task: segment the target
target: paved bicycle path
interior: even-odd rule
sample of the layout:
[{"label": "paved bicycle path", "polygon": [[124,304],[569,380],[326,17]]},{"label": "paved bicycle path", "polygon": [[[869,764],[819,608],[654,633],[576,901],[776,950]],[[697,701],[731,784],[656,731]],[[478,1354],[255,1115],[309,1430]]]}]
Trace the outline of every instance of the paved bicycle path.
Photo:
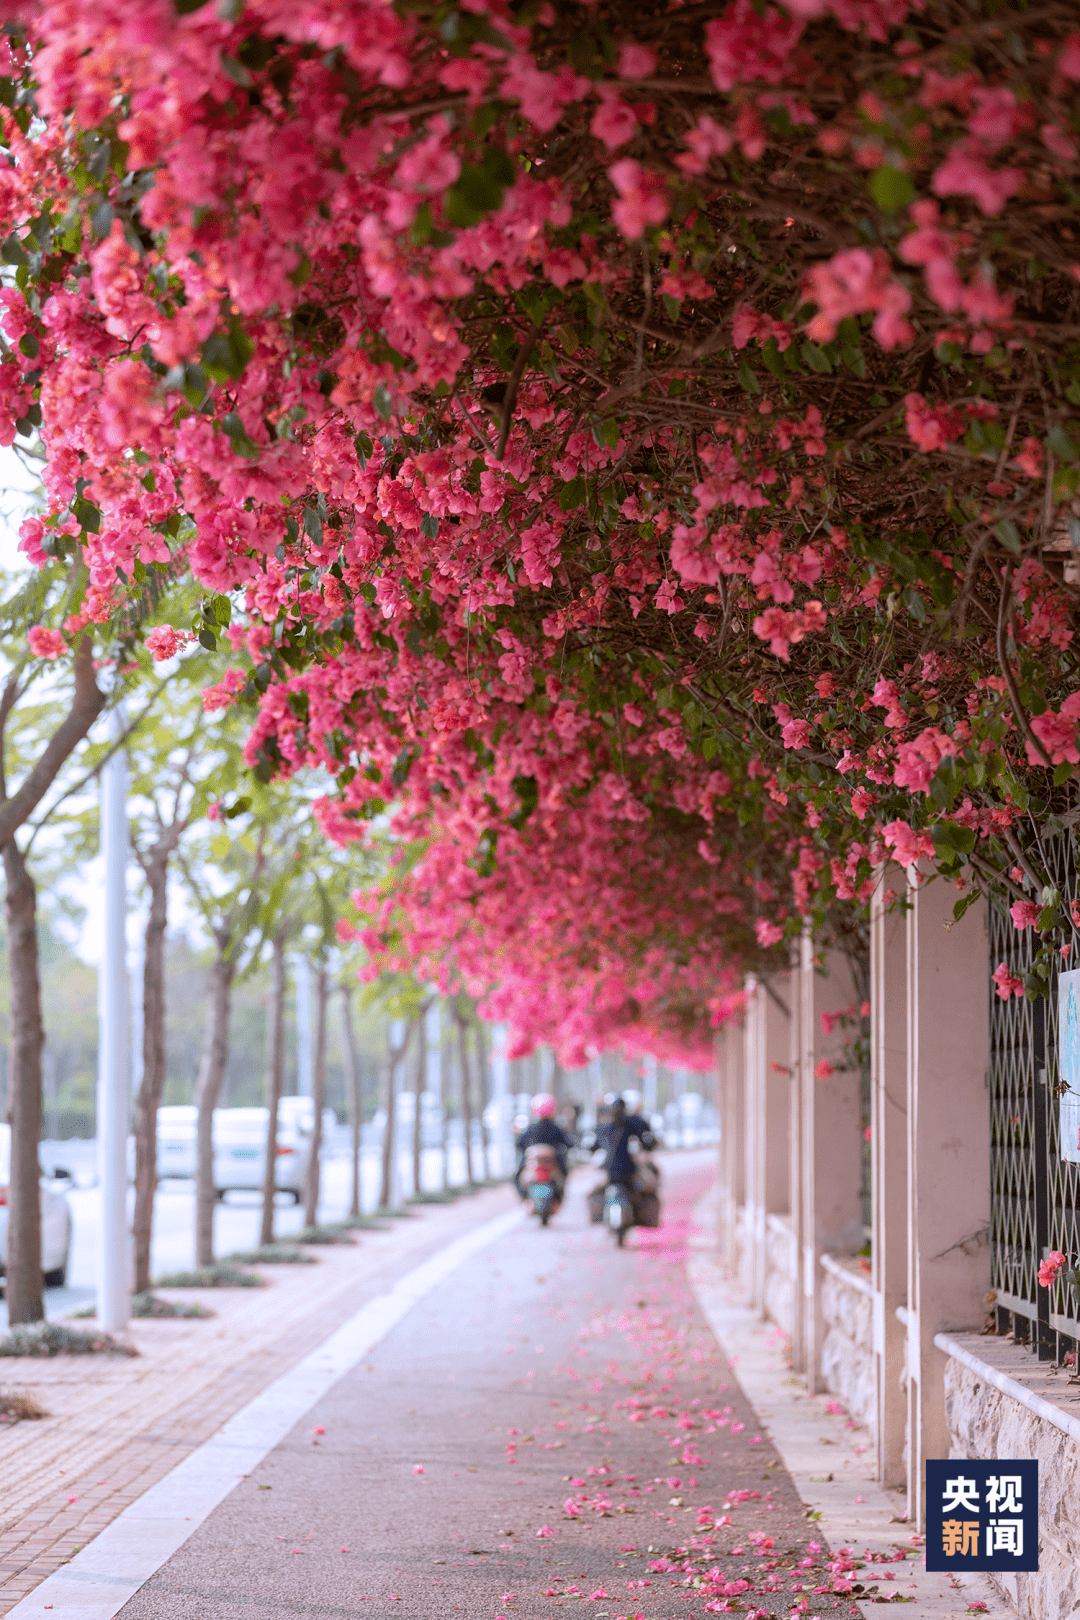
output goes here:
[{"label": "paved bicycle path", "polygon": [[580,1603],[594,1616],[684,1620],[737,1605],[747,1614],[788,1616],[794,1601],[849,1617],[856,1612],[828,1572],[794,1487],[722,1358],[685,1279],[690,1211],[712,1177],[712,1154],[666,1155],[665,1225],[656,1233],[634,1231],[620,1254],[604,1229],[588,1225],[584,1203],[590,1172],[575,1176],[567,1204],[546,1232],[530,1221],[507,1232],[423,1298],[356,1369],[345,1375],[125,1606],[123,1620],[220,1620],[289,1614],[408,1620],[438,1616],[548,1620]]}]

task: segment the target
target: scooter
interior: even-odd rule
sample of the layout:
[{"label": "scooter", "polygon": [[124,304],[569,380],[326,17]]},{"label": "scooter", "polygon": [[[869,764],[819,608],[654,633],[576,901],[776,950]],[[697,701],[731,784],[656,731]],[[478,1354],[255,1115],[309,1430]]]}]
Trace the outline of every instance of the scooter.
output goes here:
[{"label": "scooter", "polygon": [[604,1188],[603,1219],[605,1224],[613,1234],[619,1248],[623,1247],[627,1231],[634,1223],[634,1213],[633,1204],[629,1190],[621,1183],[611,1182]]},{"label": "scooter", "polygon": [[522,1195],[530,1205],[530,1212],[538,1217],[542,1226],[546,1225],[562,1203],[565,1181],[554,1148],[547,1144],[535,1144],[526,1149],[525,1160],[519,1179]]}]

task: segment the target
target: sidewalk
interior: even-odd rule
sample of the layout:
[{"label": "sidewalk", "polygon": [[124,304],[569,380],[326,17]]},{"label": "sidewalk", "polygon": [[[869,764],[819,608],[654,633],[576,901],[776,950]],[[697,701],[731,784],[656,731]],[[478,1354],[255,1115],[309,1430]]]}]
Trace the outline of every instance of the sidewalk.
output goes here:
[{"label": "sidewalk", "polygon": [[389,1232],[361,1233],[358,1244],[312,1248],[315,1266],[277,1265],[259,1268],[270,1284],[262,1289],[160,1291],[167,1297],[199,1301],[217,1313],[210,1319],[133,1321],[130,1336],[138,1357],[70,1356],[0,1360],[0,1385],[32,1395],[50,1416],[0,1430],[0,1616],[10,1609],[285,1370],[319,1344],[367,1300],[430,1253],[512,1207],[507,1190],[495,1187],[446,1206],[419,1206],[412,1217],[393,1221]]},{"label": "sidewalk", "polygon": [[[717,1204],[715,1189],[699,1202],[695,1214],[700,1230],[691,1243],[694,1251],[687,1267],[691,1285],[733,1372],[761,1419],[762,1430],[774,1443],[809,1513],[816,1513],[823,1536],[834,1551],[846,1546],[867,1563],[858,1578],[865,1583],[877,1582],[884,1599],[895,1572],[895,1590],[907,1600],[902,1610],[909,1620],[966,1620],[971,1613],[985,1613],[1000,1620],[1016,1620],[1016,1610],[999,1595],[984,1575],[927,1573],[920,1560],[890,1565],[898,1549],[922,1545],[903,1522],[904,1499],[876,1484],[874,1451],[868,1430],[851,1422],[843,1412],[829,1413],[825,1408],[835,1397],[807,1395],[803,1380],[791,1374],[783,1331],[748,1306],[741,1289],[716,1258]],[[868,1620],[881,1613],[880,1602],[860,1601],[857,1607]]]}]

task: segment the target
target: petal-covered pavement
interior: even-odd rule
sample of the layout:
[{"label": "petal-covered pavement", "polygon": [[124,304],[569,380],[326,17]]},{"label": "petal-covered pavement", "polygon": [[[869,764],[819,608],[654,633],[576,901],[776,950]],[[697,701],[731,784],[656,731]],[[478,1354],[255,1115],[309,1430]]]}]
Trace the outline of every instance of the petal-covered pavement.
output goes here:
[{"label": "petal-covered pavement", "polygon": [[547,1231],[525,1222],[503,1235],[422,1300],[361,1365],[343,1378],[122,1609],[125,1620],[188,1620],[296,1614],[395,1620],[437,1616],[547,1620],[578,1607],[597,1617],[685,1620],[722,1611],[779,1618],[813,1611],[853,1617],[852,1586],[865,1578],[823,1547],[788,1476],[722,1357],[687,1284],[685,1266],[691,1211],[712,1176],[711,1154],[668,1156],[664,1224],[657,1232],[635,1231],[620,1253],[604,1229],[588,1225],[584,1199],[592,1173],[579,1172],[567,1204]]}]

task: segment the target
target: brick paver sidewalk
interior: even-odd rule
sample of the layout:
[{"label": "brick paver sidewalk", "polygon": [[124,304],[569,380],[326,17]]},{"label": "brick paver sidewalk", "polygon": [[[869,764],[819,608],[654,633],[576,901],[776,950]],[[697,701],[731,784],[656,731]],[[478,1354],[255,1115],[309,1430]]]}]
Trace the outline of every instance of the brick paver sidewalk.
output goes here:
[{"label": "brick paver sidewalk", "polygon": [[210,1320],[136,1320],[129,1335],[140,1353],[136,1358],[89,1356],[0,1360],[0,1379],[5,1387],[32,1394],[50,1415],[41,1421],[22,1421],[0,1432],[0,1616],[7,1611],[275,1378],[320,1343],[363,1304],[436,1249],[512,1206],[507,1190],[498,1187],[448,1206],[421,1207],[414,1218],[394,1222],[390,1232],[363,1234],[360,1244],[312,1249],[318,1265],[262,1267],[271,1285],[265,1289],[177,1291],[168,1297],[197,1299],[218,1313]]}]

